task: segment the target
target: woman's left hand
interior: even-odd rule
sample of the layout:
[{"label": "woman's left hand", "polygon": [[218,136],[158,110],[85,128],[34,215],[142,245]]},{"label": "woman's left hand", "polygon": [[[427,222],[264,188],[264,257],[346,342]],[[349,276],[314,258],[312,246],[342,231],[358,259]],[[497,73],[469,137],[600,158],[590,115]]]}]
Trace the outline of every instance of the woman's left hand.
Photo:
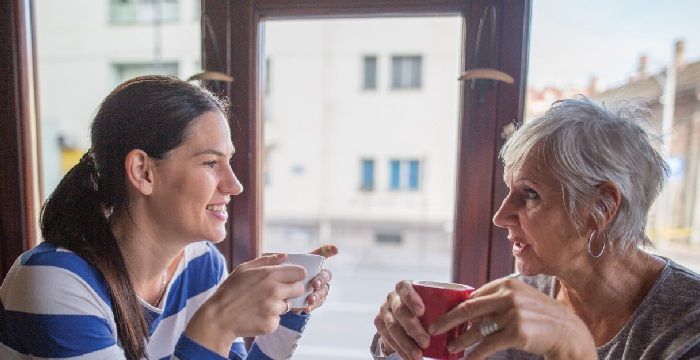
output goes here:
[{"label": "woman's left hand", "polygon": [[[448,344],[448,350],[454,354],[478,343],[469,354],[468,359],[483,359],[496,352],[510,348],[514,348],[531,353],[543,355],[552,359],[598,359],[592,336],[584,322],[568,307],[519,280],[508,278],[504,278],[488,283],[471,294],[470,298],[443,316],[427,330],[432,334],[440,334],[471,321],[471,328]],[[486,322],[492,325],[482,325]]]},{"label": "woman's left hand", "polygon": [[[310,281],[314,290],[307,298],[307,307],[302,310],[306,313],[309,313],[315,309],[323,305],[329,293],[330,286],[330,282],[332,278],[332,273],[326,269],[322,269],[320,273]],[[321,255],[327,258],[337,255],[338,251],[337,247],[330,245],[324,245],[311,252],[311,254]]]}]

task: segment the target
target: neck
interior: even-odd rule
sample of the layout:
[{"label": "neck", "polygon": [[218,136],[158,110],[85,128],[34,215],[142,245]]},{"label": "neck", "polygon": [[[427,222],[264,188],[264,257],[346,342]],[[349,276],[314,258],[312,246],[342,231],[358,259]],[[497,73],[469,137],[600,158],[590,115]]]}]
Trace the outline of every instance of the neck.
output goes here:
[{"label": "neck", "polygon": [[122,252],[131,281],[138,296],[153,305],[157,305],[158,300],[162,295],[164,273],[168,282],[173,273],[184,247],[178,244],[170,244],[162,238],[156,228],[149,226],[147,222],[140,222],[136,219],[143,218],[132,212],[133,216],[126,214],[113,214],[112,229]]},{"label": "neck", "polygon": [[600,259],[590,259],[585,266],[569,269],[563,274],[557,275],[558,283],[557,299],[570,307],[588,326],[593,336],[597,346],[603,345],[613,337],[622,329],[656,281],[665,264],[664,261],[639,249],[633,248],[622,254],[605,253]]}]

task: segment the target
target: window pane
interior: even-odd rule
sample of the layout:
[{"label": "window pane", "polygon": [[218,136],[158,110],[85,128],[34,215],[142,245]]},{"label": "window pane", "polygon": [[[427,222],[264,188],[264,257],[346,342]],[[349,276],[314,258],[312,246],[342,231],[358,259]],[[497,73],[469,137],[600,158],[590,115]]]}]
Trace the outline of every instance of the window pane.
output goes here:
[{"label": "window pane", "polygon": [[[274,154],[265,167],[274,180],[263,191],[263,252],[307,252],[327,242],[337,245],[341,254],[324,263],[333,273],[333,290],[322,308],[315,312],[313,323],[307,327],[293,358],[307,360],[347,360],[368,358],[368,346],[374,332],[373,319],[386,295],[400,279],[427,279],[449,282],[451,273],[453,214],[454,210],[459,103],[462,18],[443,17],[265,21],[260,68],[266,58],[274,58],[274,76],[268,78],[273,91],[262,98],[262,120],[272,116],[275,121],[263,121],[265,150]],[[392,71],[402,74],[395,78],[408,86],[419,85],[422,74],[430,74],[434,88],[417,91],[365,91],[365,72],[370,79],[373,66],[376,88],[391,87]],[[414,56],[398,66],[391,66],[395,55]],[[432,62],[423,64],[415,54],[429,55]],[[440,162],[420,163],[420,159],[439,158]],[[358,191],[358,187],[370,184],[373,191]],[[293,172],[297,164],[305,169],[302,173]],[[421,172],[435,174],[429,178],[421,176]],[[376,74],[385,67],[386,74]],[[432,66],[422,71],[421,65]]]},{"label": "window pane", "polygon": [[373,190],[374,186],[374,161],[372,160],[366,159],[362,161],[362,179],[361,190],[369,191]]},{"label": "window pane", "polygon": [[626,0],[612,2],[600,0],[581,2],[563,2],[555,0],[538,0],[533,3],[532,29],[530,36],[530,46],[526,118],[531,119],[540,115],[556,100],[582,94],[611,108],[618,100],[636,98],[647,103],[653,112],[650,121],[653,135],[660,136],[663,142],[656,142],[657,149],[673,169],[662,193],[649,211],[646,230],[656,247],[648,250],[668,257],[696,271],[700,271],[700,180],[700,151],[700,95],[700,36],[696,14],[700,13],[700,3],[694,1],[648,2],[641,9],[638,1]]},{"label": "window pane", "polygon": [[[193,0],[124,0],[120,1],[36,0],[35,4],[37,57],[41,140],[41,166],[44,199],[51,193],[67,170],[74,166],[89,146],[89,124],[102,99],[118,84],[127,79],[146,74],[171,74],[185,79],[200,72],[200,29],[198,9]],[[180,4],[186,12],[178,22],[165,24],[153,16],[153,8],[157,3],[162,9],[162,20],[173,18],[167,14],[176,14]],[[134,22],[128,26],[114,23],[112,17],[121,11]]]},{"label": "window pane", "polygon": [[178,11],[179,5],[177,0],[110,0],[109,14],[111,22],[115,24],[146,23],[161,22],[170,22],[178,20],[179,15]]},{"label": "window pane", "polygon": [[413,160],[409,161],[409,180],[408,185],[409,189],[414,190],[418,190],[419,186],[419,161],[417,160]]},{"label": "window pane", "polygon": [[401,170],[400,161],[396,160],[392,160],[390,163],[390,189],[394,190],[398,190],[400,188]]},{"label": "window pane", "polygon": [[421,81],[422,74],[422,56],[392,56],[392,88],[398,89],[401,88],[421,88],[422,79]]},{"label": "window pane", "polygon": [[168,62],[166,63],[118,63],[112,64],[115,80],[113,84],[114,87],[129,79],[145,74],[152,74],[178,76],[178,62]]},{"label": "window pane", "polygon": [[364,68],[363,89],[376,89],[377,85],[376,79],[377,79],[377,56],[366,56],[363,58]]}]

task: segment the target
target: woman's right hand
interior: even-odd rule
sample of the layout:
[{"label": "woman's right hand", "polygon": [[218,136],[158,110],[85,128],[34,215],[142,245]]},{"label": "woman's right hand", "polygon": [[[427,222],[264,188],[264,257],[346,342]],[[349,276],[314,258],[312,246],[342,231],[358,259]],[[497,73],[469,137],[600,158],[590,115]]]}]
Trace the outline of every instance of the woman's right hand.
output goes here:
[{"label": "woman's right hand", "polygon": [[239,265],[220,286],[217,290],[196,312],[186,328],[187,336],[198,343],[224,356],[228,356],[234,338],[266,334],[274,331],[279,326],[279,316],[288,310],[286,299],[297,297],[304,293],[304,288],[301,282],[306,276],[305,270],[299,265],[280,265],[287,258],[283,253],[270,256],[264,256]]},{"label": "woman's right hand", "polygon": [[378,333],[381,337],[387,353],[398,352],[402,359],[422,360],[422,350],[429,345],[429,334],[421,324],[419,318],[425,310],[424,305],[419,295],[413,288],[410,281],[402,281],[396,284],[395,291],[390,292],[375,318],[374,323]]}]

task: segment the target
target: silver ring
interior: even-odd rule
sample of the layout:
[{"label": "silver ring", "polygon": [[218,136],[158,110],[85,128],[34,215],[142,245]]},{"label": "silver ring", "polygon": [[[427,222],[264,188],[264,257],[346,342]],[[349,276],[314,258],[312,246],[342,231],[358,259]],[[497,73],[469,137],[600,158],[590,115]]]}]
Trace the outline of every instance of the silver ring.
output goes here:
[{"label": "silver ring", "polygon": [[484,337],[485,337],[494,333],[498,332],[500,329],[499,325],[495,322],[489,317],[484,317],[480,325],[479,330],[480,334]]},{"label": "silver ring", "polygon": [[289,300],[288,299],[284,299],[286,300],[283,300],[286,306],[286,310],[282,313],[282,315],[287,314],[291,309],[291,304]]}]

